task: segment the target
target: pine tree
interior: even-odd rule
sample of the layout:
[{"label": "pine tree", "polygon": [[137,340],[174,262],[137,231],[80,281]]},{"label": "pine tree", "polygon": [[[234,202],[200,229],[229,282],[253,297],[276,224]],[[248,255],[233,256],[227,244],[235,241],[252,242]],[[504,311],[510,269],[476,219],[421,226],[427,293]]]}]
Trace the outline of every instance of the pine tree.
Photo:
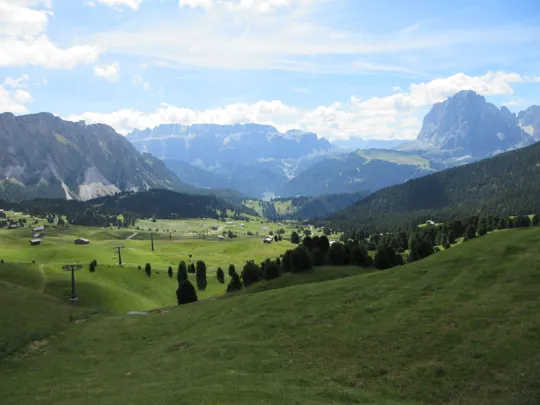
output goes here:
[{"label": "pine tree", "polygon": [[465,237],[467,240],[472,239],[476,237],[476,230],[474,226],[475,225],[469,224],[466,229],[465,233]]},{"label": "pine tree", "polygon": [[455,244],[456,242],[456,238],[455,233],[453,229],[450,229],[448,233],[448,242],[451,244]]},{"label": "pine tree", "polygon": [[197,293],[194,287],[189,280],[186,279],[179,281],[178,286],[176,293],[178,305],[182,305],[198,301]]},{"label": "pine tree", "polygon": [[295,231],[294,230],[291,234],[291,243],[295,244],[299,244],[300,242],[300,238],[297,232]]},{"label": "pine tree", "polygon": [[203,260],[199,260],[197,261],[196,272],[196,276],[197,288],[202,291],[206,289],[207,286],[206,265]]},{"label": "pine tree", "polygon": [[177,274],[177,280],[180,284],[181,281],[188,280],[188,274],[186,262],[182,261],[179,264]]},{"label": "pine tree", "polygon": [[173,275],[173,271],[172,266],[169,266],[168,269],[168,274],[169,278],[171,278],[172,280]]},{"label": "pine tree", "polygon": [[227,293],[241,290],[243,287],[242,282],[239,276],[233,267],[233,271],[229,273],[231,277],[231,279],[227,287]]},{"label": "pine tree", "polygon": [[228,270],[229,277],[232,277],[234,273],[236,273],[235,267],[234,264],[230,264]]},{"label": "pine tree", "polygon": [[219,283],[224,284],[225,280],[225,275],[221,267],[218,267],[217,271],[216,272],[216,277]]},{"label": "pine tree", "polygon": [[152,271],[150,263],[146,263],[145,268],[145,273],[149,278],[151,275],[151,273]]}]

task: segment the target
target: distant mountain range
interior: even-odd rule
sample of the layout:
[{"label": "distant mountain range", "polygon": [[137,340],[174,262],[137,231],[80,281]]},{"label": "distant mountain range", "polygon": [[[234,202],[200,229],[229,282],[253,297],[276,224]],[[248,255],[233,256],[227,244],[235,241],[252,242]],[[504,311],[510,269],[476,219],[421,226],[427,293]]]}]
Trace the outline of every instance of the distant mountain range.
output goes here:
[{"label": "distant mountain range", "polygon": [[0,199],[16,201],[41,197],[85,200],[118,193],[122,191],[143,191],[152,188],[160,188],[199,194],[204,193],[183,182],[160,160],[150,154],[138,152],[131,143],[108,126],[100,124],[88,125],[83,122],[69,122],[48,113],[43,113],[19,116],[8,113],[0,114]]},{"label": "distant mountain range", "polygon": [[[500,153],[529,145],[540,139],[540,107],[533,106],[515,115],[505,107],[498,108],[473,91],[461,91],[443,102],[435,104],[424,119],[422,128],[415,141],[403,143],[399,141],[337,141],[333,143],[312,133],[297,131],[280,132],[272,126],[252,124],[236,125],[199,124],[190,126],[174,125],[161,125],[153,129],[135,130],[126,137],[119,136],[110,126],[66,121],[47,113],[18,116],[8,113],[0,114],[0,199],[20,200],[41,197],[85,200],[131,190],[144,191],[155,187],[193,194],[215,194],[236,202],[249,198],[295,197],[350,193],[366,194],[444,169],[496,155]],[[352,149],[363,144],[367,149]],[[325,197],[325,204],[332,200]]]}]

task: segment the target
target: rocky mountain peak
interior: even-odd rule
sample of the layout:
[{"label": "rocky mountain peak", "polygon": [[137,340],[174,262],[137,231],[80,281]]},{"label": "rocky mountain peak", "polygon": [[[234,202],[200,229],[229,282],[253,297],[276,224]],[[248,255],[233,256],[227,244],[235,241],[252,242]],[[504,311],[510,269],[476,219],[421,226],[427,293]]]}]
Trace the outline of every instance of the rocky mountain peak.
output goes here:
[{"label": "rocky mountain peak", "polygon": [[469,155],[479,158],[526,145],[532,142],[532,138],[517,125],[516,118],[506,107],[500,109],[486,101],[484,97],[471,90],[466,90],[457,93],[443,102],[435,104],[424,119],[422,128],[417,139],[425,145],[447,151],[453,151],[457,155]]}]

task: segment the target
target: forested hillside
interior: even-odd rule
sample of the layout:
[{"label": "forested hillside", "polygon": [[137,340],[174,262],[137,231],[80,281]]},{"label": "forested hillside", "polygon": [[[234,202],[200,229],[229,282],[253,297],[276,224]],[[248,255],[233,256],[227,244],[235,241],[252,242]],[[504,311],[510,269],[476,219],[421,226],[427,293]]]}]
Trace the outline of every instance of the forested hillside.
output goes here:
[{"label": "forested hillside", "polygon": [[111,217],[115,218],[119,215],[132,220],[136,218],[154,218],[165,219],[206,217],[211,218],[218,218],[229,210],[240,216],[244,214],[257,215],[255,211],[243,205],[230,203],[220,198],[209,195],[208,196],[183,194],[161,189],[156,189],[145,192],[127,192],[111,196],[103,197],[85,202],[59,199],[45,199],[25,201],[17,203],[8,203],[0,200],[0,206],[30,213],[30,214],[44,216],[51,213],[66,216],[70,223],[81,225],[98,226],[108,226]]},{"label": "forested hillside", "polygon": [[334,227],[351,227],[363,229],[389,230],[414,225],[429,219],[440,220],[486,213],[502,216],[536,213],[540,211],[540,200],[538,192],[540,188],[540,142],[528,147],[498,155],[492,158],[450,169],[381,190],[352,206],[329,217],[329,223]]}]

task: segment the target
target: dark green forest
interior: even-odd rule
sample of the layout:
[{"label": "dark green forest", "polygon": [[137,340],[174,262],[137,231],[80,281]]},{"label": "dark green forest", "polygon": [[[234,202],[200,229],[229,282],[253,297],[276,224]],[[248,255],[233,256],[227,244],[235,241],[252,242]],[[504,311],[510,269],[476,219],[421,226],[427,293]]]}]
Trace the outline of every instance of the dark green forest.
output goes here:
[{"label": "dark green forest", "polygon": [[243,219],[245,214],[258,215],[251,209],[239,204],[233,204],[215,196],[183,194],[163,189],[156,189],[144,192],[127,192],[95,199],[83,202],[79,201],[59,199],[39,199],[13,203],[0,201],[2,207],[43,217],[51,213],[67,217],[69,223],[78,225],[93,226],[107,226],[111,224],[116,225],[115,217],[122,215],[132,223],[138,218],[174,219],[179,218],[198,218],[205,217],[218,219],[224,216],[226,210],[232,210],[235,218]]},{"label": "dark green forest", "polygon": [[491,158],[446,170],[381,190],[345,209],[329,216],[326,220],[316,222],[335,229],[357,229],[385,231],[391,231],[406,227],[413,227],[428,220],[437,222],[477,215],[489,214],[503,217],[540,212],[540,142],[525,148],[504,153]]}]

